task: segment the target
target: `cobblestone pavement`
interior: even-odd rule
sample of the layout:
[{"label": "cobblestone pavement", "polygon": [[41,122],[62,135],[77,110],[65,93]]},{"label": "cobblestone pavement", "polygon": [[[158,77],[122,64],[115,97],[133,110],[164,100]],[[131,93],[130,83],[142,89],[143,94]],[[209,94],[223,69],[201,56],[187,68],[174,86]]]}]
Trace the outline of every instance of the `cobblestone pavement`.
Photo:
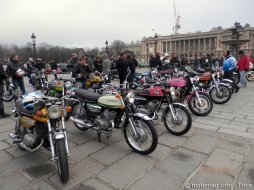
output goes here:
[{"label": "cobblestone pavement", "polygon": [[[145,156],[132,152],[125,141],[121,131],[117,131],[108,139],[103,137],[102,142],[98,142],[96,134],[91,132],[81,132],[69,121],[66,123],[68,132],[70,151],[69,163],[70,171],[70,179],[67,184],[61,184],[57,172],[55,164],[51,161],[49,152],[43,149],[33,153],[23,152],[13,145],[11,140],[8,136],[8,132],[14,128],[14,119],[10,118],[0,120],[0,190],[31,189],[39,190],[64,189],[68,189],[79,190],[83,189],[96,190],[104,190],[126,189],[135,190],[139,189],[150,190],[154,189],[158,190],[193,189],[233,189],[254,189],[254,87],[254,83],[249,83],[247,88],[242,88],[238,93],[233,95],[231,100],[227,103],[223,105],[215,105],[213,110],[207,117],[197,117],[193,115],[193,126],[189,132],[185,135],[180,137],[174,136],[168,133],[163,125],[160,121],[156,121],[156,128],[159,135],[159,143],[157,148],[152,154]],[[10,112],[14,102],[4,104],[6,111]]]}]

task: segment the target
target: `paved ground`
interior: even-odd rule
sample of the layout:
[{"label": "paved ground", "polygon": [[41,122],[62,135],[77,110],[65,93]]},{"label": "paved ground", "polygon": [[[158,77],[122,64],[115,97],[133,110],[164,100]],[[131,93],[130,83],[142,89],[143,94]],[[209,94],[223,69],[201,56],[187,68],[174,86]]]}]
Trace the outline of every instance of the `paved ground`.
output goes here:
[{"label": "paved ground", "polygon": [[[141,156],[131,151],[124,139],[121,131],[116,131],[110,139],[103,138],[101,143],[97,141],[96,134],[89,132],[80,132],[71,122],[67,122],[70,151],[69,164],[70,162],[70,180],[64,185],[60,183],[54,163],[49,160],[50,154],[46,151],[42,149],[37,152],[33,153],[22,152],[13,145],[7,133],[14,128],[14,120],[9,118],[0,120],[0,189],[8,190],[21,189],[34,189],[38,190],[65,189],[82,190],[80,189],[99,190],[103,190],[128,189],[133,190],[142,189],[147,190],[152,189],[161,190],[188,189],[231,189],[231,185],[235,189],[254,189],[254,83],[249,83],[249,86],[240,90],[238,94],[234,94],[230,102],[224,105],[215,105],[213,110],[207,117],[197,117],[193,115],[193,127],[187,134],[181,137],[177,137],[168,133],[161,122],[156,122],[156,126],[159,136],[159,143],[157,149],[151,154],[147,156]],[[6,112],[10,111],[13,105],[13,102],[5,104]]]}]

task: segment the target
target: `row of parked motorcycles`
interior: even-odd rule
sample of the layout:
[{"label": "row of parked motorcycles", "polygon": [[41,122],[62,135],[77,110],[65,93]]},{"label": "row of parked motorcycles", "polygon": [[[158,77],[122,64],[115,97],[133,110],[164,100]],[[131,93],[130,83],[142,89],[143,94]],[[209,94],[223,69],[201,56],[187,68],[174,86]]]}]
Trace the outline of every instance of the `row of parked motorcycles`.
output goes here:
[{"label": "row of parked motorcycles", "polygon": [[[113,134],[116,129],[122,129],[126,142],[133,151],[143,155],[150,154],[157,148],[158,138],[154,121],[160,118],[167,130],[172,134],[178,136],[182,135],[188,132],[192,125],[192,117],[190,111],[194,114],[200,116],[206,116],[213,110],[213,103],[222,104],[228,102],[234,92],[234,87],[233,82],[227,79],[223,79],[223,73],[219,68],[206,72],[198,73],[190,68],[186,68],[181,71],[175,69],[159,71],[152,69],[149,73],[137,74],[133,83],[128,83],[128,77],[132,74],[129,72],[124,83],[122,88],[110,83],[106,83],[108,80],[107,76],[97,72],[89,75],[89,79],[86,82],[86,89],[82,89],[83,86],[78,77],[74,79],[67,79],[59,78],[49,81],[43,72],[38,72],[33,83],[34,92],[23,94],[19,89],[13,93],[19,98],[16,102],[13,113],[16,118],[15,130],[9,134],[12,138],[14,143],[22,150],[33,152],[43,147],[51,152],[51,159],[56,162],[60,179],[64,183],[68,182],[69,176],[68,157],[70,153],[68,146],[68,142],[65,125],[65,122],[70,119],[73,123],[75,127],[81,131],[91,130],[97,133],[99,142],[102,134],[108,138]],[[185,105],[186,102],[189,110]]]}]

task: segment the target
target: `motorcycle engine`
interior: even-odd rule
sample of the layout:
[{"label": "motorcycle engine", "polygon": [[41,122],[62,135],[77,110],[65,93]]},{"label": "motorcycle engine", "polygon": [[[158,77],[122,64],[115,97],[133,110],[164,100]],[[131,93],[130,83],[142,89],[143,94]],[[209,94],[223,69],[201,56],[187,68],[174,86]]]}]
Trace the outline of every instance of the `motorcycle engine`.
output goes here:
[{"label": "motorcycle engine", "polygon": [[112,126],[112,121],[114,121],[117,115],[117,112],[115,110],[111,110],[107,109],[101,114],[102,115],[96,116],[95,121],[96,127],[103,130],[107,130],[111,128]]},{"label": "motorcycle engine", "polygon": [[160,104],[160,101],[156,100],[152,100],[151,102],[150,100],[146,106],[146,110],[147,108],[148,110],[153,112],[157,110]]},{"label": "motorcycle engine", "polygon": [[22,142],[28,147],[32,147],[38,144],[37,139],[41,137],[40,136],[44,134],[45,130],[47,130],[47,128],[46,128],[42,125],[38,124],[34,127],[29,129],[24,127],[23,126],[21,123],[19,134],[22,138]]}]

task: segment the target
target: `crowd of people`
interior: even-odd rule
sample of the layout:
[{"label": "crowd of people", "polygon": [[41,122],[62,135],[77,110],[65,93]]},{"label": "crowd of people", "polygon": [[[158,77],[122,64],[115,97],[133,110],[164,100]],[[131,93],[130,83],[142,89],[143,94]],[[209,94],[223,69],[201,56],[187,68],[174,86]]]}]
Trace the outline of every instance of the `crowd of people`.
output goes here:
[{"label": "crowd of people", "polygon": [[[249,58],[241,49],[239,52],[239,58],[238,63],[236,60],[231,54],[229,50],[226,50],[223,55],[223,59],[216,58],[211,54],[203,55],[200,59],[196,53],[193,60],[189,60],[182,54],[179,59],[175,52],[170,58],[166,53],[163,57],[157,52],[154,57],[151,53],[148,64],[150,68],[156,68],[160,71],[166,67],[183,69],[186,66],[190,66],[197,70],[199,68],[211,68],[216,65],[222,67],[224,72],[224,77],[232,80],[233,71],[237,66],[241,76],[240,87],[236,83],[235,86],[236,92],[242,87],[247,87],[246,74],[249,69],[250,62],[254,63],[254,57]],[[83,88],[85,88],[86,81],[90,73],[98,71],[98,72],[103,73],[109,76],[108,82],[110,82],[111,69],[116,69],[118,73],[120,81],[120,86],[122,86],[128,74],[128,82],[132,83],[133,77],[138,66],[138,62],[132,54],[121,53],[118,58],[112,57],[109,58],[107,54],[100,57],[95,57],[86,55],[79,57],[76,53],[72,53],[71,57],[68,64],[68,67],[71,72],[72,77],[83,83]],[[16,53],[10,56],[10,60],[7,68],[0,66],[0,118],[8,117],[10,115],[5,113],[3,103],[3,81],[6,79],[7,75],[11,77],[15,90],[19,88],[24,94],[25,92],[24,77],[26,72],[29,79],[29,83],[32,84],[33,78],[33,74],[36,69],[40,71],[47,68],[46,64],[39,58],[35,62],[33,58],[29,58],[25,64],[20,64],[19,57]],[[51,71],[57,70],[57,63],[60,61],[56,58],[49,63]],[[53,73],[57,79],[56,72]]]}]

